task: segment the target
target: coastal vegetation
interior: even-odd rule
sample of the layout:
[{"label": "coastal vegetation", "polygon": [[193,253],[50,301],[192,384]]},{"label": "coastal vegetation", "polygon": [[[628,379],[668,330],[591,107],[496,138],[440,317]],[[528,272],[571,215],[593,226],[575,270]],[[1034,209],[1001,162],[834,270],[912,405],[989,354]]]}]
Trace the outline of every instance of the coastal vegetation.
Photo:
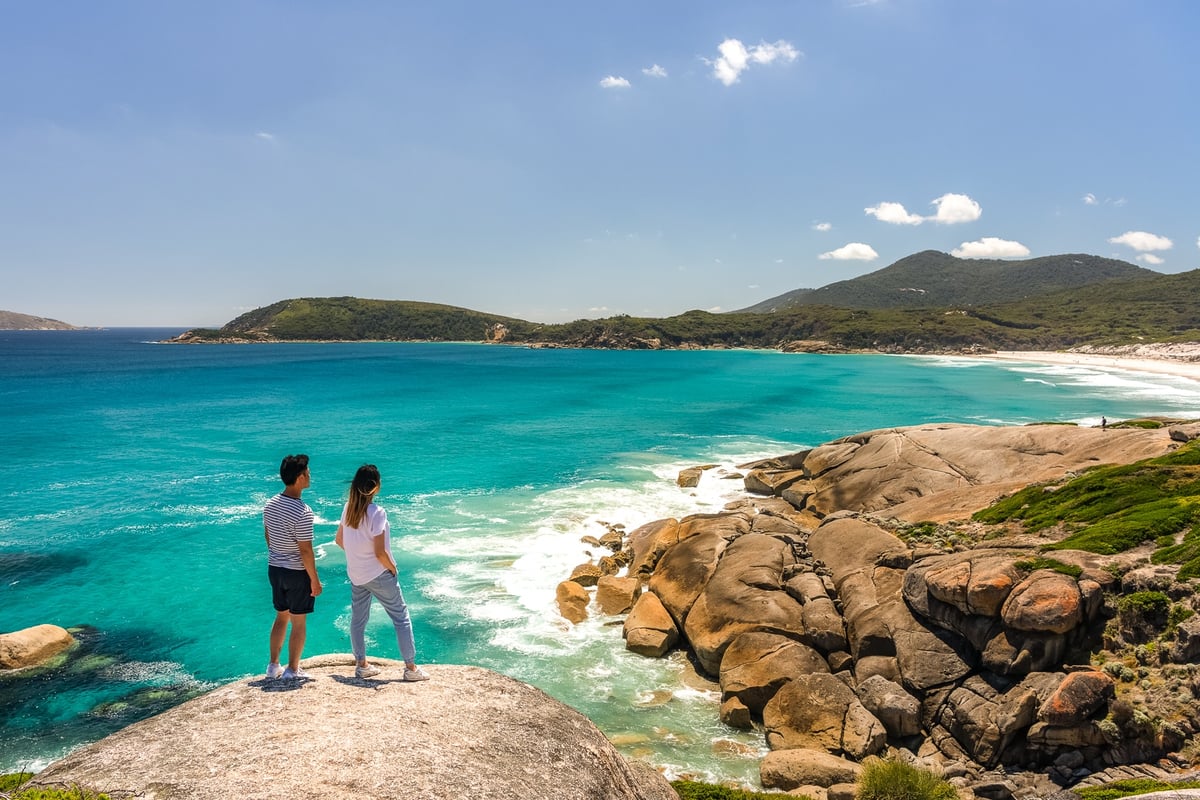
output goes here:
[{"label": "coastal vegetation", "polygon": [[27,786],[30,779],[34,777],[33,773],[22,772],[0,775],[0,798],[7,800],[109,800],[109,795],[88,790],[78,786],[58,787]]},{"label": "coastal vegetation", "polygon": [[1079,788],[1074,791],[1083,800],[1117,800],[1121,798],[1145,794],[1152,792],[1171,791],[1200,788],[1200,781],[1188,781],[1169,783],[1155,779],[1124,779],[1100,786]]},{"label": "coastal vegetation", "polygon": [[671,781],[671,786],[679,796],[680,800],[760,800],[764,798],[794,798],[798,795],[772,792],[757,792],[733,788],[720,785],[686,780]]},{"label": "coastal vegetation", "polygon": [[[647,349],[695,347],[779,348],[794,342],[820,343],[823,351],[938,352],[990,349],[1019,350],[1056,350],[1085,345],[1108,346],[1146,342],[1192,341],[1200,338],[1200,306],[1190,300],[1200,293],[1200,270],[1174,275],[1162,275],[1121,262],[1089,256],[1063,256],[1019,262],[975,262],[927,251],[872,274],[810,292],[805,302],[723,313],[695,310],[667,318],[618,316],[545,324],[452,306],[408,301],[362,299],[350,297],[287,299],[241,315],[219,329],[195,329],[178,338],[184,342],[273,341],[479,341],[548,346]],[[957,287],[953,290],[914,292],[912,284]],[[989,281],[979,278],[991,269]]]},{"label": "coastal vegetation", "polygon": [[1200,576],[1200,445],[1193,441],[1171,453],[1126,465],[1098,466],[1060,483],[1031,485],[974,514],[975,521],[992,524],[1019,520],[1030,532],[1059,527],[1068,534],[1058,542],[1046,546],[1045,550],[1081,550],[1106,555],[1120,554],[1149,541],[1157,546],[1151,558],[1153,563],[1179,565],[1179,580]]}]

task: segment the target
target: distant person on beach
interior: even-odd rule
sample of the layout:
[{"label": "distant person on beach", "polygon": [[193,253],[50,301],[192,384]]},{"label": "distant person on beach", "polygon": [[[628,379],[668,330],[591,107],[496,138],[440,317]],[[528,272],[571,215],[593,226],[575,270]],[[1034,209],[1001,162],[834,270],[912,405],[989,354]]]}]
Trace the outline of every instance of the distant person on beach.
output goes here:
[{"label": "distant person on beach", "polygon": [[364,634],[373,598],[377,599],[391,618],[400,652],[405,664],[404,681],[425,681],[429,677],[415,662],[415,645],[410,617],[398,581],[398,569],[391,552],[390,527],[385,510],[373,502],[381,487],[380,473],[375,465],[367,464],[360,467],[354,476],[334,541],[346,552],[347,573],[352,586],[350,635],[352,651],[356,661],[355,677],[362,678],[378,675],[381,669],[367,663]]},{"label": "distant person on beach", "polygon": [[1107,427],[1107,421],[1106,417],[1102,417],[1101,424],[1102,429],[1106,429]]},{"label": "distant person on beach", "polygon": [[[268,573],[276,616],[270,635],[270,658],[266,673],[267,678],[297,679],[310,677],[300,669],[300,661],[306,637],[307,615],[313,611],[316,597],[321,594],[323,588],[317,573],[313,545],[313,512],[301,499],[301,494],[311,483],[308,455],[287,455],[280,465],[280,476],[285,486],[283,491],[267,502],[263,513],[264,531],[268,549]],[[281,667],[280,659],[285,637],[288,641],[288,662],[286,668]]]}]

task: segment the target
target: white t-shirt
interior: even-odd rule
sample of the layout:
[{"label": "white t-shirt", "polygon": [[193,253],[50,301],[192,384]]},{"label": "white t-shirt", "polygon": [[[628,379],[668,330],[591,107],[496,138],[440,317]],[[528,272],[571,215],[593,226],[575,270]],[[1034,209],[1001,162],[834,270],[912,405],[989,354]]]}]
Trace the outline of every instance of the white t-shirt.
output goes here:
[{"label": "white t-shirt", "polygon": [[387,570],[375,555],[374,537],[384,536],[384,550],[390,554],[390,527],[385,510],[372,502],[368,507],[359,528],[351,527],[346,520],[346,508],[342,511],[343,542],[347,563],[347,574],[352,584],[363,585],[380,576]]}]

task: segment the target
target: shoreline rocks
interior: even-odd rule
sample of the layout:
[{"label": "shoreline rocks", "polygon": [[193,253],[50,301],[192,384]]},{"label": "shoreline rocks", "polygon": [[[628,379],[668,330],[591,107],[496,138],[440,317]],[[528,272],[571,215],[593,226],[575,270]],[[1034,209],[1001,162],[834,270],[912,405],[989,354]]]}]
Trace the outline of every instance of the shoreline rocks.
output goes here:
[{"label": "shoreline rocks", "polygon": [[[872,754],[890,754],[941,771],[980,796],[1047,795],[1113,765],[1154,762],[1179,748],[1200,730],[1200,713],[1188,698],[1200,698],[1200,667],[1182,665],[1171,680],[1181,700],[1154,723],[1146,713],[1121,705],[1143,688],[1126,682],[1152,672],[1089,663],[1102,646],[1120,583],[1109,559],[1092,553],[1055,550],[1053,559],[1039,557],[1040,537],[1010,537],[1000,543],[962,538],[953,548],[907,542],[893,532],[915,526],[959,525],[993,500],[1035,481],[1055,480],[1099,463],[1125,463],[1164,454],[1180,445],[1170,428],[1105,430],[1051,425],[999,428],[962,425],[929,425],[865,432],[795,454],[744,466],[747,497],[721,512],[647,523],[627,538],[629,576],[645,583],[625,626],[626,648],[652,657],[664,654],[675,636],[703,673],[720,680],[719,718],[731,727],[760,729],[771,752],[762,762],[761,781],[768,790],[845,783],[848,773],[833,768],[821,777],[806,765],[825,757],[855,763]],[[1164,655],[1144,649],[1146,661],[1200,651],[1200,623],[1180,624]],[[1195,597],[1193,588],[1148,568],[1132,577],[1131,585],[1165,587],[1186,604]],[[646,629],[655,632],[649,644],[639,638]]]}]

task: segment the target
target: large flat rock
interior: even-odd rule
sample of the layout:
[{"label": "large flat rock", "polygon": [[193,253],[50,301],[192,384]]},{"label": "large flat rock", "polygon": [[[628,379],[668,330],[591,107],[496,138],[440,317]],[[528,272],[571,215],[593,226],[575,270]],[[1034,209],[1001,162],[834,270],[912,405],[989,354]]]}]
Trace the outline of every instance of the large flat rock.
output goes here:
[{"label": "large flat rock", "polygon": [[586,717],[530,686],[488,670],[466,666],[426,666],[430,682],[404,683],[402,662],[371,659],[386,667],[377,678],[356,680],[350,656],[325,656],[303,662],[312,680],[285,681],[256,678],[237,681],[111,735],[52,764],[35,778],[36,783],[80,784],[106,791],[133,792],[138,797],[177,800],[227,800],[231,798],[316,798],[336,800],[395,797],[432,799],[503,798],[668,800],[677,797],[665,779],[649,767],[626,761]]}]

